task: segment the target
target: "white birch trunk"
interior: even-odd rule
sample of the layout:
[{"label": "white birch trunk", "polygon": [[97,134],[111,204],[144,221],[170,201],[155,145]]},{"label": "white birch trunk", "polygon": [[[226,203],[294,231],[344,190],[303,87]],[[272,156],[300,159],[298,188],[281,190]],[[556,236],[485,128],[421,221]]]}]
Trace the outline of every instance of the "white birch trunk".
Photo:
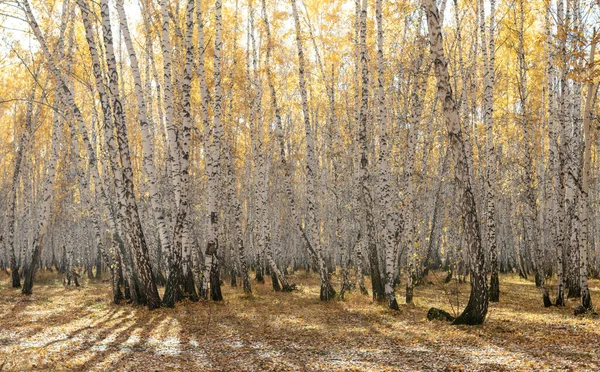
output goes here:
[{"label": "white birch trunk", "polygon": [[391,186],[391,165],[389,161],[390,156],[388,144],[387,113],[385,91],[384,61],[383,50],[384,46],[382,6],[382,0],[376,0],[377,41],[377,118],[380,134],[379,175],[379,184],[382,206],[384,210],[382,218],[382,239],[384,243],[385,257],[385,295],[388,308],[396,310],[399,309],[394,290],[395,286],[396,236],[398,229],[396,218],[396,209],[395,200]]},{"label": "white birch trunk", "polygon": [[455,164],[455,181],[459,191],[460,198],[459,203],[462,213],[464,234],[470,258],[471,290],[469,301],[462,314],[455,320],[453,324],[480,324],[484,322],[488,307],[488,291],[484,263],[484,255],[478,221],[475,201],[469,175],[469,167],[457,108],[453,98],[448,69],[448,63],[444,55],[443,38],[441,31],[439,15],[435,0],[425,0],[424,4],[427,17],[431,53],[433,54],[438,93],[443,103],[443,108],[448,135],[449,147]]},{"label": "white birch trunk", "polygon": [[219,245],[218,230],[218,205],[220,178],[220,164],[221,142],[223,135],[223,130],[221,121],[222,109],[222,97],[223,93],[221,77],[221,49],[223,44],[222,37],[222,0],[216,0],[215,5],[215,26],[216,30],[214,54],[214,80],[215,88],[213,125],[210,132],[209,147],[207,154],[208,188],[208,200],[209,222],[207,244],[205,254],[205,270],[203,281],[202,295],[206,298],[208,294],[209,283],[211,298],[215,301],[223,300],[220,287],[219,270],[217,255]]},{"label": "white birch trunk", "polygon": [[[590,309],[592,304],[588,281],[588,255],[589,221],[589,185],[591,154],[592,128],[591,124],[592,118],[593,107],[599,83],[591,81],[587,85],[587,89],[583,120],[584,132],[584,150],[583,155],[581,193],[579,200],[579,210],[581,214],[581,241],[579,247],[580,258],[579,275],[581,291],[581,306],[586,309]],[[589,65],[593,67],[596,48],[595,33],[593,36],[594,40],[591,45],[590,52]]]},{"label": "white birch trunk", "polygon": [[298,68],[299,84],[304,122],[306,149],[306,191],[308,215],[306,221],[307,229],[309,234],[308,237],[318,265],[321,284],[320,297],[321,301],[327,301],[333,298],[335,291],[331,285],[329,277],[322,252],[316,216],[316,206],[315,183],[317,179],[316,172],[317,160],[315,156],[315,146],[312,127],[311,127],[306,86],[305,69],[305,61],[302,38],[302,34],[296,2],[296,0],[291,0],[296,36],[296,43],[298,55]]}]

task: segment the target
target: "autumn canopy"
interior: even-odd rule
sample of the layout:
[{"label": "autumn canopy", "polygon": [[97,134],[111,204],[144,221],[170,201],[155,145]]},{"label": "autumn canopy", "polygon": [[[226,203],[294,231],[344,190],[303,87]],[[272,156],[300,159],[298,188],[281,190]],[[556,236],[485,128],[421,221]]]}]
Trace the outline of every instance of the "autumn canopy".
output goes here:
[{"label": "autumn canopy", "polygon": [[[84,305],[98,316],[108,316],[106,306],[140,323],[171,318],[184,340],[185,323],[206,321],[214,310],[252,334],[254,321],[239,315],[264,308],[269,320],[285,314],[302,318],[299,324],[335,324],[334,317],[363,325],[389,322],[392,328],[425,320],[420,328],[442,323],[446,332],[467,332],[455,337],[460,345],[473,330],[455,325],[484,325],[483,334],[493,335],[498,321],[530,321],[529,333],[535,330],[530,314],[560,318],[545,325],[576,321],[584,329],[597,320],[594,306],[599,300],[600,258],[600,120],[598,55],[600,0],[331,0],[0,0],[0,293],[11,305],[0,311],[0,369],[12,346],[3,346],[2,322],[23,343],[31,337],[21,334],[23,302],[55,298],[51,312]],[[384,358],[371,365],[354,365],[358,368],[398,367]],[[219,320],[198,343],[216,341]],[[102,307],[87,303],[83,293],[91,293]],[[72,367],[93,367],[93,356]],[[447,366],[463,361],[443,353]],[[568,357],[559,355],[553,363],[569,365]],[[522,290],[527,305],[521,308],[516,297]],[[354,310],[367,318],[355,319],[347,314]],[[141,314],[137,305],[158,311]],[[182,320],[186,307],[196,315]],[[211,368],[228,369],[215,361]]]}]

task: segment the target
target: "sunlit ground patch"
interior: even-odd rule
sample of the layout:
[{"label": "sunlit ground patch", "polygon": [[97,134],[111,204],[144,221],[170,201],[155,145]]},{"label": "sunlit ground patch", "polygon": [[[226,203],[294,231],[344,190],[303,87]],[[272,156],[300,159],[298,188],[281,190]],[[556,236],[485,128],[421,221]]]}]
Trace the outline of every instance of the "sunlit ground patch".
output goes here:
[{"label": "sunlit ground patch", "polygon": [[[301,273],[290,277],[300,290],[289,293],[274,293],[268,277],[265,284],[253,283],[253,296],[244,295],[241,289],[223,285],[224,303],[183,301],[173,309],[162,308],[154,311],[125,304],[112,305],[109,285],[84,281],[79,289],[57,286],[49,276],[44,279],[49,283],[34,287],[34,296],[26,297],[6,285],[8,278],[0,277],[0,365],[4,364],[3,370],[67,369],[84,370],[246,370],[250,371],[315,370],[484,370],[493,371],[570,369],[577,370],[596,370],[599,364],[600,319],[596,317],[574,317],[571,312],[578,300],[570,300],[565,308],[543,308],[539,290],[534,283],[514,276],[501,276],[501,302],[490,304],[488,317],[483,327],[453,326],[445,322],[425,320],[427,311],[431,305],[455,313],[464,307],[468,299],[469,283],[440,284],[430,277],[432,283],[416,287],[414,305],[404,305],[404,294],[400,285],[397,295],[401,311],[391,311],[356,291],[347,293],[345,300],[335,299],[327,303],[319,302],[319,281],[317,275]],[[592,302],[600,305],[600,281],[591,280]],[[341,279],[333,277],[333,285],[339,289]],[[554,293],[554,282],[548,281],[549,288]]]}]

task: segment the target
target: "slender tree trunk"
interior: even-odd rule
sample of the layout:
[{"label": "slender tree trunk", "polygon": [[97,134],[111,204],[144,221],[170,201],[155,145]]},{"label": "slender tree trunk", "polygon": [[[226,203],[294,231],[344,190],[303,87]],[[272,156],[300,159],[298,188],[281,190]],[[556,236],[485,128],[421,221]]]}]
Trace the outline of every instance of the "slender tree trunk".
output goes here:
[{"label": "slender tree trunk", "polygon": [[[111,154],[116,153],[115,145],[114,141],[112,117],[108,96],[105,90],[105,84],[102,72],[91,20],[89,5],[83,1],[77,1],[81,10],[88,46],[92,60],[93,73],[95,78],[96,89],[99,94],[103,117],[104,137],[107,150]],[[123,217],[120,210],[115,212],[112,207],[108,204],[108,200],[101,186],[97,191],[109,214],[108,222],[113,232],[113,243],[119,248],[116,258],[121,257],[121,259],[117,261],[119,265],[125,265],[114,273],[125,272],[125,279],[130,282],[129,288],[134,292],[136,287],[134,284],[132,276],[130,275],[133,265],[130,255],[125,248],[122,238],[122,231]],[[116,156],[109,156],[109,161],[113,174],[113,178],[118,200],[123,200],[123,183],[121,170],[116,162]],[[113,292],[115,299],[120,297],[119,292]],[[89,153],[91,153],[90,148],[86,147]],[[94,174],[94,168],[91,168],[92,174]],[[112,289],[118,290],[118,285]],[[130,297],[137,298],[135,294]]]},{"label": "slender tree trunk", "polygon": [[367,127],[369,104],[369,75],[367,59],[366,35],[367,31],[367,1],[363,0],[360,16],[360,29],[359,33],[361,77],[362,79],[360,112],[359,117],[359,140],[361,148],[360,170],[360,188],[362,193],[361,198],[366,218],[367,240],[369,259],[370,263],[373,298],[376,301],[383,301],[385,297],[384,285],[382,281],[381,272],[379,266],[379,259],[376,241],[376,230],[373,212],[373,201],[369,181],[368,140]]},{"label": "slender tree trunk", "polygon": [[420,49],[414,65],[414,83],[411,88],[411,111],[409,116],[410,126],[408,133],[407,154],[405,162],[405,175],[407,184],[405,202],[405,214],[404,221],[406,225],[407,265],[406,304],[413,303],[414,287],[417,275],[417,265],[418,259],[417,246],[417,232],[415,186],[414,172],[416,160],[416,156],[417,137],[422,117],[423,109],[423,97],[425,96],[427,83],[427,73],[422,72],[422,68],[424,57],[424,52],[426,48],[425,38],[419,35]]},{"label": "slender tree trunk", "polygon": [[194,60],[193,40],[194,0],[188,0],[186,10],[186,14],[185,18],[186,22],[185,45],[186,52],[182,91],[183,127],[179,136],[180,140],[179,144],[180,152],[180,204],[177,212],[173,243],[175,251],[181,252],[183,268],[181,280],[184,287],[184,293],[193,300],[197,300],[198,296],[195,289],[191,267],[191,254],[189,240],[190,224],[189,226],[190,212],[189,181],[189,164],[191,133],[193,122],[191,108],[191,85]]},{"label": "slender tree trunk", "polygon": [[481,40],[484,71],[484,120],[486,131],[486,152],[485,152],[487,176],[486,175],[487,186],[487,241],[490,258],[490,269],[491,273],[490,282],[490,301],[495,302],[499,301],[499,283],[498,272],[497,249],[495,207],[496,197],[496,166],[497,166],[494,143],[493,121],[494,103],[495,63],[495,38],[494,34],[495,26],[495,0],[491,1],[489,36],[489,58],[488,51],[485,22],[485,12],[483,4],[483,0],[480,0],[480,22]]},{"label": "slender tree trunk", "polygon": [[43,196],[40,216],[36,228],[32,242],[32,251],[31,258],[28,264],[24,265],[24,269],[23,273],[24,279],[24,283],[22,289],[22,293],[28,295],[32,294],[33,282],[37,268],[41,258],[42,250],[50,219],[52,207],[55,173],[56,175],[56,168],[61,142],[62,133],[60,120],[57,114],[55,113],[53,121],[51,152],[50,157],[47,164],[46,177],[44,184]]},{"label": "slender tree trunk", "polygon": [[[167,0],[160,0],[160,6],[162,25],[161,40],[161,44],[163,60],[163,76],[165,121],[168,143],[168,148],[166,151],[167,162],[170,170],[175,202],[174,211],[177,216],[180,207],[181,197],[181,178],[180,149],[177,140],[177,133],[174,122],[174,91],[172,77],[172,51],[170,31],[170,20]],[[183,294],[180,287],[181,283],[181,251],[176,249],[174,244],[169,244],[166,248],[171,248],[171,251],[167,251],[168,257],[167,283],[166,283],[164,296],[167,306],[171,306],[182,298]],[[181,235],[182,231],[181,226],[176,232]]]},{"label": "slender tree trunk", "polygon": [[[567,212],[570,226],[568,238],[568,273],[567,278],[568,298],[581,298],[580,273],[580,265],[581,221],[581,211],[579,207],[581,196],[581,174],[583,162],[583,139],[581,102],[582,90],[582,83],[577,79],[573,79],[567,101],[566,125],[571,137],[568,143],[568,164],[566,184],[567,190],[566,194]],[[567,1],[567,14],[572,10],[572,19],[569,24],[568,34],[564,36],[572,42],[570,56],[575,69],[582,67],[582,56],[584,52],[579,41],[579,35],[585,34],[582,25],[580,0]]]},{"label": "slender tree trunk", "polygon": [[545,279],[543,249],[542,244],[538,239],[538,224],[537,220],[538,212],[534,172],[535,168],[533,161],[534,155],[534,147],[535,135],[532,125],[533,121],[529,117],[529,104],[527,84],[528,79],[527,72],[527,65],[525,53],[524,34],[524,24],[525,20],[524,15],[524,2],[520,0],[519,5],[519,19],[515,21],[518,31],[518,46],[517,55],[519,66],[518,81],[519,79],[519,94],[521,110],[521,114],[520,119],[524,134],[525,156],[525,202],[526,208],[524,212],[525,216],[524,222],[527,230],[526,238],[528,247],[533,251],[534,262],[534,266],[536,270],[536,281],[540,285],[544,306],[547,307],[551,305],[549,295],[545,285]]},{"label": "slender tree trunk", "polygon": [[[221,61],[222,35],[222,0],[216,0],[215,5],[215,25],[216,31],[214,57],[214,78],[215,86],[214,107],[213,126],[211,129],[211,140],[207,154],[208,186],[209,223],[207,244],[205,254],[205,270],[202,290],[205,291],[210,288],[211,298],[215,301],[222,301],[222,297],[220,285],[219,270],[217,255],[219,245],[218,232],[218,210],[220,162],[221,143],[223,130],[221,121],[222,105]],[[208,292],[204,292],[204,296],[208,296]]]},{"label": "slender tree trunk", "polygon": [[[49,225],[52,208],[52,202],[53,188],[62,135],[62,130],[60,118],[57,110],[60,104],[60,92],[56,88],[54,101],[57,106],[53,114],[53,124],[51,140],[51,154],[48,160],[42,200],[41,215],[32,240],[32,252],[30,262],[24,265],[23,270],[24,283],[22,290],[22,294],[32,294],[33,282],[41,257],[44,240]],[[69,15],[73,14],[68,2],[65,2],[62,9],[61,22],[59,33],[59,40],[56,52],[59,60],[63,59],[65,53],[64,42]],[[97,213],[92,213],[93,218],[97,218]],[[101,242],[97,239],[98,247],[101,247]]]},{"label": "slender tree trunk", "polygon": [[127,131],[125,117],[118,90],[118,75],[113,47],[112,34],[110,22],[110,14],[107,0],[101,0],[101,13],[107,66],[109,77],[109,95],[112,100],[112,109],[117,137],[117,141],[123,177],[123,193],[125,204],[121,203],[120,207],[126,219],[125,224],[128,228],[126,235],[132,246],[134,264],[141,287],[142,295],[141,302],[147,305],[150,310],[160,306],[160,299],[150,265],[148,251],[134,194],[133,174],[130,157]]},{"label": "slender tree trunk", "polygon": [[448,134],[449,147],[454,161],[455,181],[459,191],[460,198],[458,202],[461,208],[463,223],[463,230],[468,248],[467,252],[470,258],[471,290],[469,301],[462,313],[453,323],[471,325],[480,324],[484,322],[488,307],[488,289],[485,270],[484,255],[478,221],[475,201],[469,175],[469,167],[457,109],[453,96],[448,70],[448,64],[444,55],[443,42],[439,15],[435,0],[425,0],[424,4],[427,17],[431,52],[434,59],[435,73],[437,81],[438,93],[443,103],[443,108]]},{"label": "slender tree trunk", "polygon": [[[231,251],[232,259],[235,263],[236,254],[239,262],[239,274],[242,280],[244,293],[251,294],[252,292],[248,270],[248,266],[246,258],[246,249],[244,245],[243,232],[243,212],[241,203],[236,184],[237,184],[233,159],[234,157],[233,147],[228,141],[224,140],[223,143],[224,148],[223,155],[223,161],[226,167],[226,173],[227,193],[234,222],[234,243]],[[235,26],[233,55],[234,61],[229,74],[230,82],[229,90],[233,91],[234,81],[233,75],[237,62],[237,56],[236,52],[237,48],[238,12],[238,1],[236,0]],[[230,95],[229,104],[229,119],[232,120],[233,114],[233,95]],[[234,269],[232,275],[232,281],[235,277],[235,272],[238,271]]]},{"label": "slender tree trunk", "polygon": [[26,107],[25,124],[17,146],[17,152],[15,158],[15,164],[13,169],[12,184],[7,209],[6,223],[8,227],[5,242],[6,249],[9,253],[9,257],[11,272],[11,282],[12,288],[21,288],[19,269],[16,256],[15,247],[15,215],[17,196],[17,191],[19,187],[19,183],[21,172],[21,167],[23,162],[25,150],[29,147],[29,144],[32,133],[32,126],[33,104],[34,94],[32,93]]},{"label": "slender tree trunk", "polygon": [[383,51],[384,45],[382,13],[382,0],[376,0],[376,7],[377,37],[377,68],[378,72],[377,85],[377,120],[380,132],[379,177],[380,175],[379,184],[382,205],[384,210],[383,216],[382,237],[385,249],[385,295],[388,308],[398,310],[398,304],[394,293],[395,285],[396,238],[397,228],[394,194],[391,189],[391,165],[389,161],[390,154],[389,153],[388,143],[386,102],[384,90],[384,62]]},{"label": "slender tree trunk", "polygon": [[[581,195],[579,199],[579,210],[581,214],[581,241],[579,246],[580,260],[579,273],[581,292],[581,305],[586,309],[591,309],[592,304],[588,281],[588,245],[589,229],[588,225],[589,221],[589,181],[591,157],[592,125],[591,125],[593,108],[598,88],[598,84],[590,80],[587,86],[587,91],[583,119],[584,133],[585,137],[582,170],[582,176]],[[596,48],[596,34],[594,34],[590,52],[589,65],[593,67]]]},{"label": "slender tree trunk", "polygon": [[159,240],[161,248],[167,252],[171,252],[171,241],[167,233],[168,229],[164,216],[164,210],[156,176],[156,170],[154,165],[153,140],[150,130],[146,101],[144,96],[143,87],[137,56],[133,44],[123,3],[123,0],[118,0],[116,3],[120,26],[123,33],[125,44],[127,48],[130,60],[130,64],[134,80],[134,84],[138,113],[137,117],[142,136],[143,166],[148,182],[147,181],[153,215],[158,231]]},{"label": "slender tree trunk", "polygon": [[316,215],[316,198],[315,189],[317,160],[315,155],[313,131],[311,126],[305,77],[305,61],[299,17],[296,2],[296,0],[291,0],[293,14],[296,34],[296,42],[298,53],[298,64],[299,84],[304,121],[306,148],[306,189],[308,214],[306,223],[309,235],[304,230],[303,233],[312,246],[316,260],[319,270],[321,284],[320,297],[321,301],[327,301],[333,298],[335,291],[331,285],[324,259],[319,237]]},{"label": "slender tree trunk", "polygon": [[[558,185],[555,205],[558,213],[556,213],[557,232],[556,236],[558,276],[556,306],[565,306],[566,266],[566,249],[567,251],[566,239],[569,229],[566,208],[566,167],[568,163],[566,158],[568,154],[567,144],[568,138],[566,128],[566,99],[567,93],[566,68],[567,57],[566,52],[566,24],[569,20],[565,20],[564,0],[557,0],[557,33],[560,35],[559,50],[560,61],[561,65],[559,69],[559,85],[560,89],[558,99],[558,126],[560,133],[560,143],[557,142],[559,164],[557,168],[557,175]],[[559,138],[557,134],[555,138]]]}]

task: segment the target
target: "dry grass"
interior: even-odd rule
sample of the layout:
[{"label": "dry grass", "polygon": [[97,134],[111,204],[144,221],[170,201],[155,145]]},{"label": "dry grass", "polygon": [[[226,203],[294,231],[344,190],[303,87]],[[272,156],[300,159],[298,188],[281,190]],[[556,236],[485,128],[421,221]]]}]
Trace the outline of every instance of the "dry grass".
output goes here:
[{"label": "dry grass", "polygon": [[[513,276],[501,276],[501,303],[491,305],[486,325],[476,327],[454,326],[439,321],[429,322],[424,318],[431,305],[451,310],[445,293],[457,288],[462,307],[468,293],[468,284],[442,286],[429,284],[416,288],[414,305],[401,305],[400,311],[391,311],[356,292],[349,294],[346,299],[323,303],[318,300],[318,278],[301,273],[291,279],[298,284],[299,290],[292,293],[272,293],[269,284],[253,283],[254,296],[243,296],[241,289],[223,286],[225,302],[185,302],[172,309],[160,309],[150,312],[144,308],[110,304],[110,287],[103,283],[85,283],[81,288],[64,287],[59,280],[45,279],[45,284],[34,287],[34,296],[22,297],[19,292],[8,287],[8,278],[0,273],[0,363],[7,370],[206,370],[487,370],[595,370],[599,369],[600,319],[589,316],[576,318],[570,314],[577,302],[573,301],[565,308],[543,308],[538,291],[532,283]],[[591,281],[593,302],[600,305],[600,281]]]}]

